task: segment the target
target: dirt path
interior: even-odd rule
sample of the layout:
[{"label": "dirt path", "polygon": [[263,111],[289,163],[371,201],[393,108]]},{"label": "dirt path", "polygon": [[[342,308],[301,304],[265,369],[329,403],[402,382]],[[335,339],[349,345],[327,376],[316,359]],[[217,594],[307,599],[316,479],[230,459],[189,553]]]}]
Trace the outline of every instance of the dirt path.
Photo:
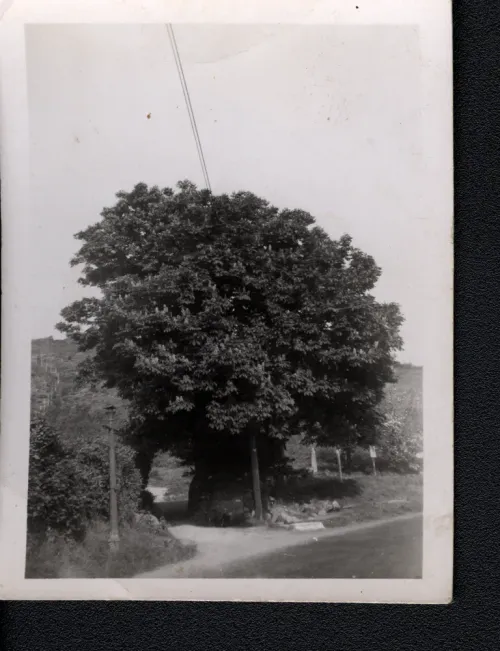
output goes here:
[{"label": "dirt path", "polygon": [[170,531],[175,537],[184,542],[196,543],[197,553],[195,557],[188,561],[162,567],[134,578],[194,578],[201,575],[207,570],[214,572],[220,571],[229,564],[239,560],[248,559],[286,548],[305,544],[328,537],[340,536],[352,532],[373,528],[389,522],[406,520],[422,516],[419,512],[343,527],[306,532],[302,532],[258,527],[245,529],[233,528],[208,528],[185,524],[171,527]]}]

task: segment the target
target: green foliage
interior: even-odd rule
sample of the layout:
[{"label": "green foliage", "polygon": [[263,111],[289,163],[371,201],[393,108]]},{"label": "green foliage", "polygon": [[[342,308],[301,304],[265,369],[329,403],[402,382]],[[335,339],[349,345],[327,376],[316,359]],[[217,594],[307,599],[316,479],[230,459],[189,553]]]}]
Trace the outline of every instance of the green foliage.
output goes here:
[{"label": "green foliage", "polygon": [[[42,535],[51,529],[78,538],[83,535],[90,521],[94,519],[107,519],[109,515],[109,456],[105,442],[101,439],[86,442],[76,448],[62,442],[55,430],[39,419],[32,422],[31,429],[28,505],[28,531]],[[124,522],[129,520],[137,508],[141,487],[140,475],[136,469],[132,450],[118,442],[116,451],[117,463],[117,494],[120,519]]]},{"label": "green foliage", "polygon": [[57,529],[63,528],[69,531],[79,530],[81,523],[80,505],[74,496],[79,489],[72,462],[53,429],[48,426],[44,421],[39,420],[31,423],[28,505],[28,530],[38,533],[51,528]]},{"label": "green foliage", "polygon": [[[101,289],[101,297],[79,300],[63,310],[59,329],[78,343],[80,350],[93,352],[80,366],[81,378],[102,379],[131,405],[131,430],[137,438],[153,439],[157,448],[168,449],[189,463],[210,456],[220,459],[222,449],[232,449],[224,458],[227,467],[239,456],[247,462],[247,445],[230,443],[231,437],[255,431],[262,439],[285,439],[301,431],[320,444],[331,444],[353,436],[362,437],[379,422],[378,406],[386,383],[393,380],[393,352],[402,346],[398,331],[402,320],[397,304],[378,304],[370,293],[381,273],[373,259],[354,247],[348,235],[335,242],[315,224],[312,216],[301,210],[279,210],[247,191],[217,196],[183,181],[176,191],[138,184],[131,192],[118,192],[116,205],[102,211],[102,220],[76,236],[83,244],[71,264],[84,266],[80,283]],[[279,458],[281,446],[277,444],[274,455]]]},{"label": "green foliage", "polygon": [[423,465],[416,455],[423,451],[423,431],[421,393],[413,388],[409,388],[404,391],[398,391],[393,387],[388,387],[383,407],[385,417],[377,438],[377,444],[381,455],[389,469],[397,471],[419,471]]}]

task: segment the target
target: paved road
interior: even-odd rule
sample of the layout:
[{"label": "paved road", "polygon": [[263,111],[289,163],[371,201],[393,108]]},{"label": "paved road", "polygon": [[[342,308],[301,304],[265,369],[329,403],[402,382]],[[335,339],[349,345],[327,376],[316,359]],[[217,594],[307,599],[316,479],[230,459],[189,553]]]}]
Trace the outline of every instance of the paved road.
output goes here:
[{"label": "paved road", "polygon": [[217,571],[206,571],[202,573],[203,578],[356,578],[364,579],[373,578],[397,579],[402,578],[411,579],[422,578],[422,519],[418,517],[410,520],[396,521],[365,530],[352,532],[338,537],[325,538],[241,562],[235,562]]}]

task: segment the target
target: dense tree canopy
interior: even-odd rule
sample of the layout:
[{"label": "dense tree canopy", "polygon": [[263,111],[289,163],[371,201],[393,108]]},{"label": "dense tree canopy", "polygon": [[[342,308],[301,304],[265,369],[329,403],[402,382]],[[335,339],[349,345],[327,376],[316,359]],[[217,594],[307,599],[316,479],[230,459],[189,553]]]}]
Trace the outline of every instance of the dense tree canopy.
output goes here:
[{"label": "dense tree canopy", "polygon": [[63,310],[59,329],[74,339],[82,350],[94,351],[80,369],[84,378],[102,380],[130,402],[131,426],[137,440],[148,440],[193,462],[199,455],[216,458],[222,442],[239,447],[250,431],[269,442],[282,440],[300,431],[319,443],[334,444],[346,436],[360,436],[377,425],[379,403],[386,383],[393,380],[393,353],[402,346],[398,331],[402,320],[397,304],[379,304],[370,293],[382,272],[371,257],[355,248],[347,235],[335,241],[316,225],[312,216],[302,210],[279,210],[249,192],[217,196],[183,181],[175,191],[139,184],[130,192],[118,192],[116,206],[102,210],[102,220],[76,235],[83,244],[71,264],[84,266],[80,283],[101,289],[101,297],[79,300]]}]

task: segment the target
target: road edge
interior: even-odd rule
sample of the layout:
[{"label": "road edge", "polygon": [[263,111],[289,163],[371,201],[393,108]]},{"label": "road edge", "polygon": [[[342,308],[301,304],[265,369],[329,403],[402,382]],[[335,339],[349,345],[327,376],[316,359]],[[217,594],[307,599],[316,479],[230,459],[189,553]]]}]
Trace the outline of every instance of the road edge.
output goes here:
[{"label": "road edge", "polygon": [[[290,540],[278,545],[272,549],[259,551],[255,553],[236,558],[221,565],[221,567],[227,567],[233,564],[261,557],[273,553],[307,544],[314,540],[334,537],[338,537],[359,531],[367,530],[390,524],[395,522],[415,519],[419,517],[424,518],[424,511],[419,511],[375,520],[371,520],[324,530],[307,532],[290,531]],[[159,567],[153,570],[133,576],[132,578],[147,579],[145,578],[158,579],[163,578],[167,579],[182,578],[175,575],[177,569],[185,573],[188,562],[193,568],[199,565],[203,565],[204,554],[202,552],[198,557],[194,557],[188,561]],[[183,578],[198,578],[194,576],[187,576]],[[163,570],[165,575],[161,576]]]}]

